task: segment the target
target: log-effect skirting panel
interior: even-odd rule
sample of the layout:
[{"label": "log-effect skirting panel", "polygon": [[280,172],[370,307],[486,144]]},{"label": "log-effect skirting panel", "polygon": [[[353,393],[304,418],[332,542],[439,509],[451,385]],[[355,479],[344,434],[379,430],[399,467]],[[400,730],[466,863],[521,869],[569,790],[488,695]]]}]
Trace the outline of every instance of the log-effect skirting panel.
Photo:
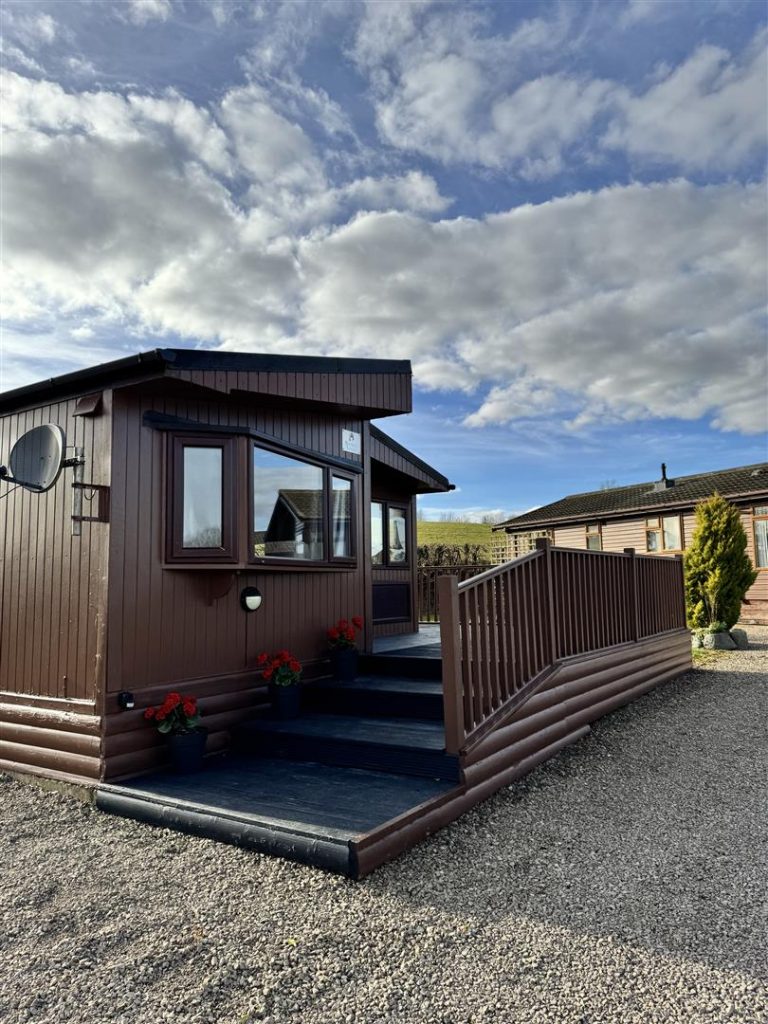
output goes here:
[{"label": "log-effect skirting panel", "polygon": [[48,703],[62,705],[44,707],[21,703],[17,698],[9,701],[0,700],[0,770],[46,776],[61,781],[89,784],[95,783],[100,778],[102,737],[100,716],[88,712],[84,702],[78,702],[78,710],[67,710],[64,701]]},{"label": "log-effect skirting panel", "polygon": [[144,711],[149,706],[160,704],[171,689],[197,696],[203,724],[208,730],[206,754],[222,752],[228,748],[231,729],[249,718],[256,711],[266,709],[269,702],[266,686],[254,672],[230,677],[200,680],[173,686],[156,687],[135,693],[136,707],[127,712],[118,708],[116,695],[109,695],[105,718],[104,763],[103,778],[112,780],[125,778],[164,767],[168,763],[166,738],[159,733],[153,724],[145,720]]},{"label": "log-effect skirting panel", "polygon": [[440,798],[404,814],[354,844],[355,875],[360,878],[454,820],[498,790],[520,778],[570,744],[588,735],[590,723],[691,668],[690,634],[684,629],[590,655],[560,661],[542,684],[504,725],[486,735],[471,751],[462,754],[463,784]]}]

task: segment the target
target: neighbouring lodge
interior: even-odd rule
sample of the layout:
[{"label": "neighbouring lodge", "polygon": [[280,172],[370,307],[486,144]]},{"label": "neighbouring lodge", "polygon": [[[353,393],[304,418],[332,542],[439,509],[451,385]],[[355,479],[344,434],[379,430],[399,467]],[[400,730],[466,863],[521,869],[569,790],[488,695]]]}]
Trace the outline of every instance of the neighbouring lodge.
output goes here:
[{"label": "neighbouring lodge", "polygon": [[752,465],[672,478],[667,477],[666,465],[662,463],[660,480],[571,495],[493,526],[498,539],[495,546],[496,556],[503,561],[529,550],[535,537],[549,537],[557,547],[618,552],[632,547],[639,553],[670,556],[683,553],[691,541],[695,524],[695,504],[717,492],[739,508],[747,539],[749,557],[758,572],[758,578],[745,597],[741,618],[745,623],[768,624],[768,462]]},{"label": "neighbouring lodge", "polygon": [[[339,618],[358,614],[365,619],[364,648],[370,650],[374,637],[416,631],[415,495],[451,489],[447,479],[371,424],[371,419],[406,413],[411,410],[411,367],[408,361],[343,359],[160,349],[0,394],[0,463],[26,431],[44,424],[60,426],[72,462],[52,488],[41,494],[0,481],[0,536],[2,543],[0,650],[0,767],[79,779],[120,778],[154,766],[162,749],[139,713],[121,710],[118,695],[130,691],[138,708],[158,700],[170,688],[188,688],[205,700],[211,750],[225,745],[227,730],[248,714],[253,706],[254,664],[259,651],[288,647],[303,661],[308,678],[322,669],[326,628]],[[240,595],[249,586],[259,589],[262,603],[255,613],[244,611]]]}]

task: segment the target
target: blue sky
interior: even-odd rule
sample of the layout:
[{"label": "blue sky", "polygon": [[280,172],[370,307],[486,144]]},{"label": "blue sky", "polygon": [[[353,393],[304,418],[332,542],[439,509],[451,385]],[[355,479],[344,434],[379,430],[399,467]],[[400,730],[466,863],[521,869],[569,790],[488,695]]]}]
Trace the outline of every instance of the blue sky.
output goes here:
[{"label": "blue sky", "polygon": [[3,8],[3,298],[0,387],[8,388],[160,344],[275,352],[411,358],[415,374],[414,415],[380,424],[456,481],[457,492],[424,500],[429,514],[521,511],[576,491],[654,478],[663,460],[673,475],[766,460],[766,21],[764,3],[649,0],[549,3],[222,2],[218,0],[154,0],[4,3]]}]

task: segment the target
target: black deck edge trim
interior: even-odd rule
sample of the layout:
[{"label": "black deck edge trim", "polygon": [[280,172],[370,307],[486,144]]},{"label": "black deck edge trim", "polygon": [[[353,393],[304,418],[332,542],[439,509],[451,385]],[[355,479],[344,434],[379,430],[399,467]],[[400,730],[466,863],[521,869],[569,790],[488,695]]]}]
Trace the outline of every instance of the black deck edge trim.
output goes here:
[{"label": "black deck edge trim", "polygon": [[232,436],[246,436],[258,441],[263,441],[277,448],[308,457],[316,461],[330,464],[350,472],[359,474],[363,473],[363,466],[359,463],[283,441],[279,438],[247,426],[233,426],[201,422],[152,411],[146,411],[143,415],[143,424],[157,430]]},{"label": "black deck edge trim", "polygon": [[351,853],[351,845],[349,841],[316,838],[281,828],[248,822],[239,817],[182,807],[172,802],[166,802],[168,798],[126,794],[100,787],[96,789],[95,806],[101,811],[147,824],[250,849],[260,853],[283,858],[350,877],[356,877],[357,864]]}]

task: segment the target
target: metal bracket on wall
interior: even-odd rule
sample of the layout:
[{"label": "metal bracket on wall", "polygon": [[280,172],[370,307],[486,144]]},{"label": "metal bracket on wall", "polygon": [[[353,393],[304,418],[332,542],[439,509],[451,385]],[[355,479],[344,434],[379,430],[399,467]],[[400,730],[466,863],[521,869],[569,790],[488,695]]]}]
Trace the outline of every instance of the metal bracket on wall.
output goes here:
[{"label": "metal bracket on wall", "polygon": [[[71,517],[73,522],[73,535],[80,535],[80,522],[100,522],[105,523],[109,522],[110,502],[110,489],[108,485],[98,485],[75,480],[72,485],[73,489],[73,513]],[[82,515],[83,500],[92,502],[95,498],[97,502],[95,515]]]}]

